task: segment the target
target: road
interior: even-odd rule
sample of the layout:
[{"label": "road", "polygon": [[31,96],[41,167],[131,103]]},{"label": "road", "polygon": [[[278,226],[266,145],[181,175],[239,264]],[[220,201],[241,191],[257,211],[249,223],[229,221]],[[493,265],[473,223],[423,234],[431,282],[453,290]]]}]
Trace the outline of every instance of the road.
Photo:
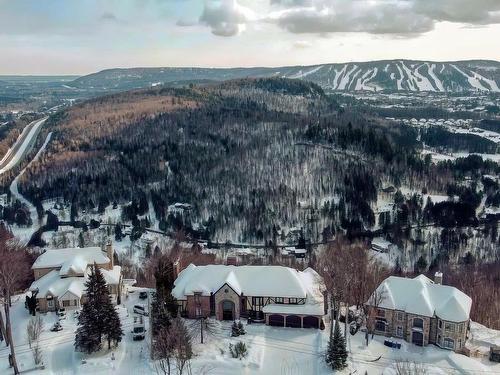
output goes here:
[{"label": "road", "polygon": [[8,151],[0,162],[0,175],[14,168],[22,161],[25,156],[30,150],[34,143],[43,125],[47,119],[47,117],[34,121],[25,127],[20,135],[12,147]]}]

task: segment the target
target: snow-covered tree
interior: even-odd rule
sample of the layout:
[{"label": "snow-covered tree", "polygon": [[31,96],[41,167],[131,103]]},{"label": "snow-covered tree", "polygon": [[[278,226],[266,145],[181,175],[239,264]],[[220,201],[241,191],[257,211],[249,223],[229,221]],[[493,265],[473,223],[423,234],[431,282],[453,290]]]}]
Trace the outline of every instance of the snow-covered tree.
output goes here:
[{"label": "snow-covered tree", "polygon": [[348,354],[346,348],[345,338],[341,332],[339,323],[336,320],[334,331],[330,336],[326,356],[326,363],[334,370],[341,370],[347,366],[347,360]]},{"label": "snow-covered tree", "polygon": [[101,349],[103,335],[107,340],[109,349],[112,343],[116,344],[121,341],[123,334],[119,317],[111,301],[106,283],[104,277],[95,263],[91,270],[89,277],[85,284],[87,300],[78,318],[78,327],[75,339],[75,350],[82,351],[90,354]]}]

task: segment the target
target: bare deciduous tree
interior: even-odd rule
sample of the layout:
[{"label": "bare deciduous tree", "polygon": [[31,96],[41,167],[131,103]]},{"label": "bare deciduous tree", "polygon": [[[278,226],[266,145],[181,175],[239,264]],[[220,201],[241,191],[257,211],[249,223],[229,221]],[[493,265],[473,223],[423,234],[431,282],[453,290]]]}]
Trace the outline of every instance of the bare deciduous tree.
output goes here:
[{"label": "bare deciduous tree", "polygon": [[5,317],[5,326],[6,340],[10,345],[11,357],[15,375],[19,373],[15,353],[15,349],[12,336],[10,309],[11,305],[11,299],[14,294],[23,287],[29,278],[30,272],[30,258],[25,248],[20,243],[13,239],[13,235],[2,226],[0,226],[0,303],[3,304]]},{"label": "bare deciduous tree", "polygon": [[34,361],[36,365],[40,364],[42,361],[42,351],[40,345],[40,336],[43,331],[44,327],[43,321],[40,315],[32,317],[28,323],[27,328],[27,334],[28,342],[29,346],[33,353]]},{"label": "bare deciduous tree", "polygon": [[169,328],[163,328],[157,335],[153,343],[153,347],[156,371],[160,374],[170,375],[174,367],[178,375],[182,375],[187,369],[190,374],[190,362],[193,355],[192,346],[192,339],[186,326],[181,318],[175,318]]}]

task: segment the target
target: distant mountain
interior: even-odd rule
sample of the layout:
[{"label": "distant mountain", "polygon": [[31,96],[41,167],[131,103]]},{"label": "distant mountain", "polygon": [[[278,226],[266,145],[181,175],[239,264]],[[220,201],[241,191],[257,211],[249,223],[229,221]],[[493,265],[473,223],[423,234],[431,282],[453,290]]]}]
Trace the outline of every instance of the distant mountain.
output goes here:
[{"label": "distant mountain", "polygon": [[387,60],[368,62],[270,68],[145,68],[111,69],[81,77],[73,81],[70,85],[76,88],[106,90],[123,90],[148,87],[164,84],[180,84],[187,81],[193,82],[214,81],[252,77],[283,77],[307,80],[316,83],[327,90],[340,91],[406,91],[413,92],[426,91],[455,93],[473,91],[500,92],[500,62],[479,60],[452,62],[436,62],[405,60]]}]

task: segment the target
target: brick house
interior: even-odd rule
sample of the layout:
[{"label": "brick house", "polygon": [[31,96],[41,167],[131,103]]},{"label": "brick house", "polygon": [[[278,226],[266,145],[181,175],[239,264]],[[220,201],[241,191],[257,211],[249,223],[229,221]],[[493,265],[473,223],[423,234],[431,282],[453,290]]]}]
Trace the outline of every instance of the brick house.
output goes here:
[{"label": "brick house", "polygon": [[472,299],[456,288],[451,286],[442,285],[442,274],[437,272],[434,282],[425,276],[420,275],[412,279],[392,276],[386,279],[373,293],[366,305],[371,317],[372,328],[376,334],[399,338],[420,346],[431,344],[447,349],[458,351],[463,350],[467,337],[468,325]]},{"label": "brick house", "polygon": [[311,268],[302,271],[280,266],[248,266],[218,265],[196,266],[191,264],[177,276],[172,294],[177,300],[182,315],[191,318],[214,316],[219,320],[236,320],[242,318],[250,318],[271,325],[277,326],[321,328],[325,309],[323,293],[324,289],[322,281],[317,273]]},{"label": "brick house", "polygon": [[105,278],[113,303],[120,302],[118,297],[121,293],[122,282],[121,267],[113,265],[113,245],[107,244],[105,253],[99,247],[54,249],[46,251],[38,257],[32,267],[35,280],[28,290],[37,293],[38,310],[41,312],[54,311],[60,308],[77,309],[85,302],[85,286],[91,266],[96,263]]}]

